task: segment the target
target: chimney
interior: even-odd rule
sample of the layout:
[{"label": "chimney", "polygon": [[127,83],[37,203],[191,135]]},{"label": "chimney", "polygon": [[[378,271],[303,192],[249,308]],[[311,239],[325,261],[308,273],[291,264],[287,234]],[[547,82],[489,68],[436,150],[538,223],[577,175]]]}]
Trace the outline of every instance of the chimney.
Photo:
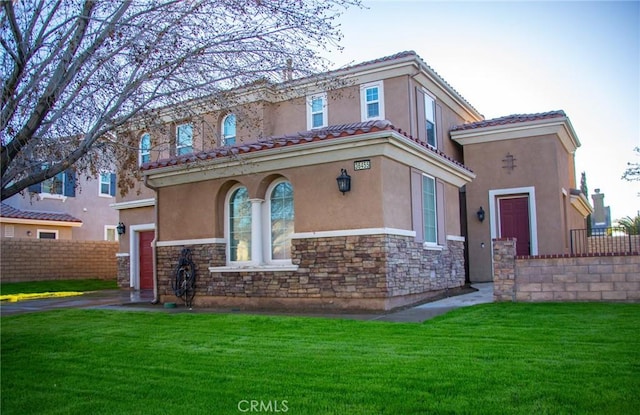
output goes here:
[{"label": "chimney", "polygon": [[591,196],[593,201],[594,209],[592,216],[592,221],[594,225],[602,225],[606,224],[606,215],[604,203],[604,194],[600,192],[600,188],[595,189],[595,193]]},{"label": "chimney", "polygon": [[293,59],[289,58],[286,60],[286,64],[287,64],[285,71],[284,69],[284,77],[285,81],[291,81],[293,78],[293,73],[292,60]]}]

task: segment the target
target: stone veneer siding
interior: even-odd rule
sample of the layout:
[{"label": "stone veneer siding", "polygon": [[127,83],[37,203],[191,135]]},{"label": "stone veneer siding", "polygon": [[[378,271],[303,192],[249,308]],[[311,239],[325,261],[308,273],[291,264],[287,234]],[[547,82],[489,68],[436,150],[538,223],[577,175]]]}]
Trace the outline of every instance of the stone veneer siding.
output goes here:
[{"label": "stone veneer siding", "polygon": [[[384,234],[376,235],[328,237],[296,239],[292,240],[292,263],[299,268],[294,271],[267,271],[209,272],[209,266],[226,266],[225,244],[190,245],[198,272],[194,302],[196,306],[211,306],[251,308],[366,309],[389,309],[423,300],[446,290],[461,287],[465,279],[462,241],[449,240],[447,246],[440,250],[427,250],[412,237]],[[182,246],[157,247],[158,263],[159,293],[162,301],[176,301],[170,285]]]},{"label": "stone veneer siding", "polygon": [[130,288],[130,259],[129,255],[124,256],[119,254],[117,257],[117,283],[120,288]]},{"label": "stone veneer siding", "polygon": [[636,254],[585,255],[581,256],[557,255],[527,256],[515,256],[515,239],[495,239],[493,244],[494,264],[494,301],[640,301],[640,255]]}]

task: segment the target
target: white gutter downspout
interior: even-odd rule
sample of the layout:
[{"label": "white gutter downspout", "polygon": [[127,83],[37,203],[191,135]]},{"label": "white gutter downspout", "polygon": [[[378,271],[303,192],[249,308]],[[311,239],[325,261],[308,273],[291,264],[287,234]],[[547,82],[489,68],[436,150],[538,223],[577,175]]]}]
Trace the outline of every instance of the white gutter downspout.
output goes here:
[{"label": "white gutter downspout", "polygon": [[148,182],[148,176],[145,175],[144,180],[145,186],[151,189],[155,192],[154,215],[154,225],[155,227],[154,238],[151,243],[152,252],[153,270],[153,294],[154,298],[151,304],[158,304],[159,302],[158,274],[157,271],[157,253],[158,227],[158,194],[157,187],[152,186]]}]

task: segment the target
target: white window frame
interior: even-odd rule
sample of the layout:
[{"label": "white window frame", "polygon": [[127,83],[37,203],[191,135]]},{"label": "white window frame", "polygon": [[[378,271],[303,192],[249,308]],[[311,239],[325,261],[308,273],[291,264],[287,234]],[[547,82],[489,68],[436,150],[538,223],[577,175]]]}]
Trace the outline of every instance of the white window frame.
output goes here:
[{"label": "white window frame", "polygon": [[[307,130],[317,129],[326,127],[328,124],[328,111],[327,92],[307,96],[306,100],[307,112]],[[313,112],[313,101],[318,99],[322,101],[322,107],[321,111]],[[321,113],[322,117],[322,121],[321,125],[315,126],[313,124],[313,116]]]},{"label": "white window frame", "polygon": [[[375,82],[368,83],[360,86],[361,118],[361,121],[380,120],[385,119],[384,94],[383,81],[377,81]],[[373,102],[377,102],[378,106],[379,114],[374,117],[368,117],[367,105],[370,103],[366,101],[366,91],[372,88],[378,88],[378,101],[370,101]]]},{"label": "white window frame", "polygon": [[[424,174],[422,176],[421,191],[422,217],[422,221],[424,244],[426,246],[433,247],[438,246],[438,219],[437,196],[436,179],[435,177]],[[427,240],[427,233],[425,228],[426,224],[426,220],[424,200],[424,189],[425,177],[433,182],[433,201],[435,236],[435,241]]]},{"label": "white window frame", "polygon": [[[141,165],[147,162],[151,161],[151,137],[149,133],[147,132],[148,133],[144,133],[140,136],[139,145],[139,165]],[[143,141],[147,136],[149,140],[149,147],[145,149],[143,146]],[[149,160],[148,161],[144,161],[144,156],[147,156]]]},{"label": "white window frame", "polygon": [[[182,155],[189,154],[193,152],[193,139],[194,129],[192,123],[184,123],[176,125],[176,156]],[[181,128],[189,126],[191,130],[191,135],[189,145],[181,145],[179,140]],[[191,151],[185,153],[181,153],[181,149],[190,147]]]},{"label": "white window frame", "polygon": [[[281,259],[273,259],[272,254],[272,241],[271,228],[272,224],[271,211],[271,196],[277,185],[284,183],[288,183],[293,187],[290,181],[284,178],[280,178],[272,182],[265,193],[265,204],[262,214],[263,220],[262,222],[264,225],[262,229],[263,256],[268,264],[279,265],[291,265],[292,261],[291,258]],[[295,203],[294,205],[294,219],[295,217]],[[292,234],[293,236],[295,233],[295,228]]]},{"label": "white window frame", "polygon": [[[65,171],[58,173],[54,176],[43,181],[41,185],[41,194],[55,196],[50,198],[56,198],[54,199],[62,198],[66,199],[65,194],[66,179],[66,175]],[[58,179],[60,175],[61,179],[61,193],[53,193],[44,190],[45,183],[54,181],[57,177]]]},{"label": "white window frame", "polygon": [[105,225],[104,228],[104,239],[105,241],[109,241],[108,236],[108,234],[110,230],[113,231],[114,235],[114,241],[119,241],[119,235],[117,232],[117,226],[113,225]]},{"label": "white window frame", "polygon": [[[221,128],[222,146],[232,145],[236,144],[237,140],[237,116],[233,113],[229,113],[222,119]],[[227,134],[225,126],[226,121],[230,117],[234,117],[234,126],[235,134],[233,135]],[[229,144],[227,140],[233,138],[233,143]]]},{"label": "white window frame", "polygon": [[[99,175],[98,181],[99,183],[98,188],[99,196],[102,197],[113,197],[111,194],[111,176],[114,172],[101,172]],[[109,181],[108,180],[109,192],[107,193],[103,193],[102,190],[103,180],[102,182],[103,175],[108,175]],[[114,190],[113,188],[114,192],[115,194],[115,188]]]},{"label": "white window frame", "polygon": [[59,232],[58,230],[38,229],[36,235],[37,235],[37,239],[51,239],[49,238],[41,238],[41,234],[44,233],[51,233],[55,234],[55,240],[59,239]]},{"label": "white window frame", "polygon": [[[424,90],[424,99],[425,121],[425,142],[433,148],[437,148],[437,134],[436,111],[436,102],[434,97],[433,97]],[[427,122],[431,122],[434,126],[433,131],[433,144],[429,143],[428,134]]]}]

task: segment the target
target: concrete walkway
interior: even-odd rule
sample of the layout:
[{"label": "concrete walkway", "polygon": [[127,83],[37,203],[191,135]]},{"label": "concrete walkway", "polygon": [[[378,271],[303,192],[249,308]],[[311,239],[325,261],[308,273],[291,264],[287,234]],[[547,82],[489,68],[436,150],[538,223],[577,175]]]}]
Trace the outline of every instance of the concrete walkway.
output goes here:
[{"label": "concrete walkway", "polygon": [[237,311],[226,309],[195,308],[191,310],[187,309],[180,305],[176,308],[165,308],[162,304],[152,305],[153,293],[149,290],[138,291],[120,290],[106,290],[87,293],[81,296],[21,301],[14,303],[2,302],[0,306],[0,316],[65,308],[93,308],[130,311],[149,311],[179,313],[184,312],[207,313],[235,313],[269,315],[279,315],[351,319],[394,322],[422,322],[456,308],[484,303],[489,303],[493,301],[493,283],[478,283],[471,286],[478,291],[446,298],[389,313],[302,313],[267,311]]},{"label": "concrete walkway", "polygon": [[426,303],[402,310],[384,315],[375,319],[380,321],[401,322],[421,322],[442,314],[457,308],[474,305],[493,302],[493,283],[475,283],[470,285],[479,291],[466,294],[454,296],[431,302]]}]

